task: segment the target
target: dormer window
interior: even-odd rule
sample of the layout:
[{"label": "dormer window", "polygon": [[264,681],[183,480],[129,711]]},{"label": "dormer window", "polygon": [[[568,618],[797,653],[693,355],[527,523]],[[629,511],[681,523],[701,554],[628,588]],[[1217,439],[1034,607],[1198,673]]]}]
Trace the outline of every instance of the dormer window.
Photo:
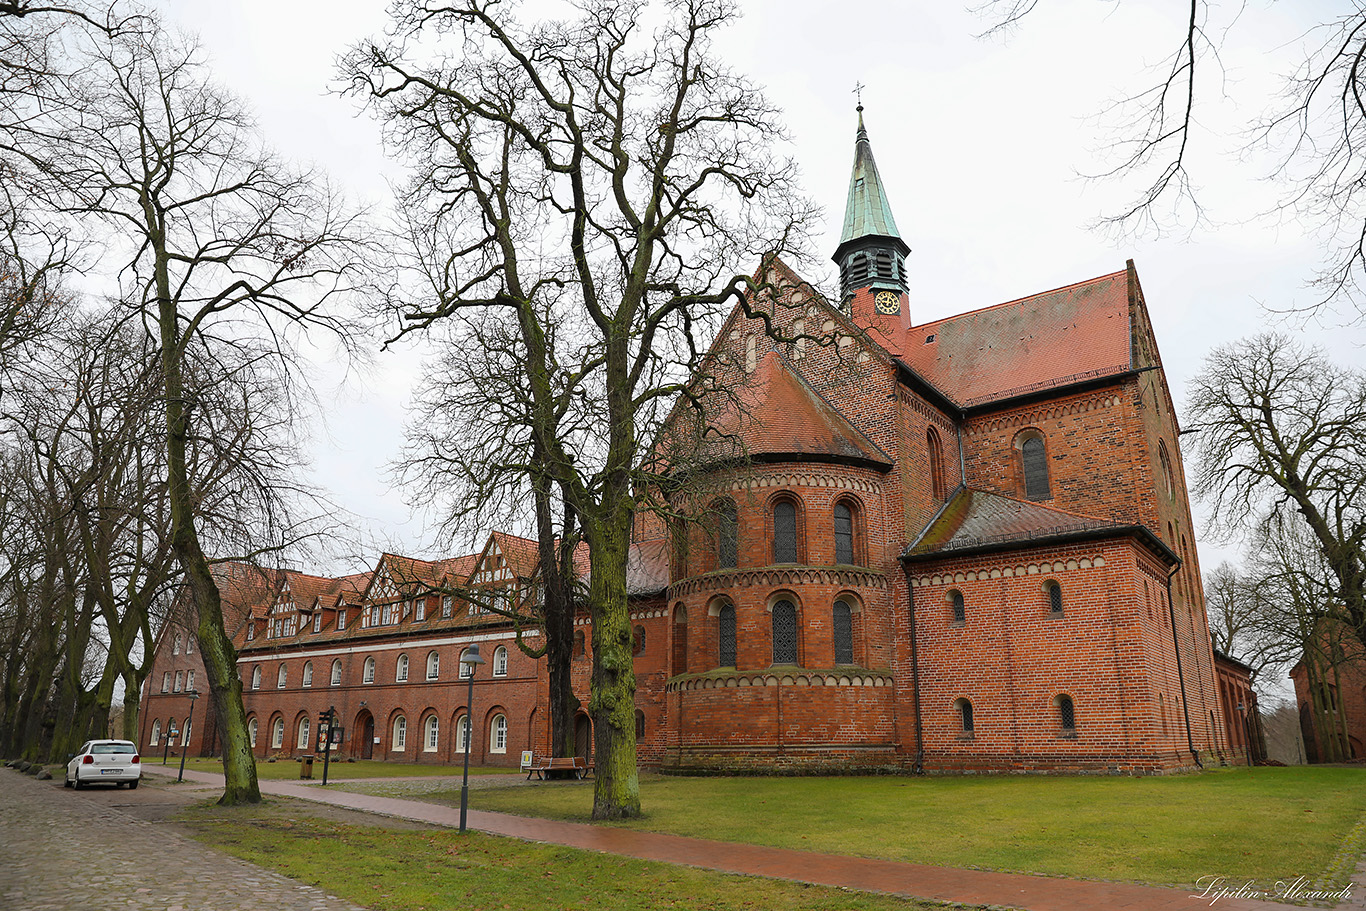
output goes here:
[{"label": "dormer window", "polygon": [[314,612],[313,623],[313,631],[315,634],[320,632],[321,629],[322,615],[321,609]]}]

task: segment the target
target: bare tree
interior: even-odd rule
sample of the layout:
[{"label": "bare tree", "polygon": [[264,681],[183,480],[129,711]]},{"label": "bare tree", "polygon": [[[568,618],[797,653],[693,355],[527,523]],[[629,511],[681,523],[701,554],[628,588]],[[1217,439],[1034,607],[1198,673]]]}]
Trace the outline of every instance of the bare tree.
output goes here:
[{"label": "bare tree", "polygon": [[1190,386],[1190,415],[1185,429],[1194,436],[1194,487],[1213,507],[1212,522],[1233,534],[1264,514],[1270,522],[1301,516],[1317,551],[1335,581],[1333,595],[1355,635],[1366,640],[1366,374],[1332,364],[1321,351],[1307,349],[1284,336],[1267,334],[1214,350]]},{"label": "bare tree", "polygon": [[194,440],[214,438],[213,414],[192,394],[195,351],[226,363],[220,352],[237,348],[251,364],[263,357],[286,361],[302,327],[321,327],[345,339],[350,328],[333,305],[350,289],[357,248],[355,226],[316,176],[287,167],[264,149],[241,106],[212,82],[195,45],[168,36],[153,16],[143,16],[136,30],[85,29],[80,35],[81,68],[67,79],[63,104],[26,123],[9,151],[23,157],[41,177],[35,188],[46,204],[92,232],[109,236],[104,262],[120,275],[122,301],[146,323],[157,343],[172,551],[180,564],[197,613],[200,650],[224,745],[225,803],[259,801],[232,641],[227,631],[198,510],[206,489],[220,479],[202,473],[192,457]]},{"label": "bare tree", "polygon": [[[1366,7],[1352,2],[1299,37],[1303,60],[1285,82],[1283,93],[1249,115],[1244,144],[1237,152],[1266,151],[1274,162],[1270,175],[1285,189],[1274,210],[1299,217],[1327,238],[1323,261],[1313,280],[1322,295],[1313,310],[1338,301],[1347,302],[1361,319],[1366,312],[1366,154],[1366,100],[1362,73],[1366,58]],[[1193,164],[1202,134],[1198,127],[1200,111],[1218,104],[1226,89],[1219,51],[1231,32],[1241,26],[1248,32],[1258,12],[1241,3],[1222,6],[1204,0],[1187,0],[1179,26],[1172,27],[1171,54],[1153,69],[1153,82],[1119,99],[1110,111],[1112,164],[1091,177],[1135,182],[1141,188],[1129,203],[1101,217],[1098,225],[1121,233],[1168,229],[1183,222],[1196,225],[1204,218]],[[989,33],[1018,28],[1041,0],[984,0],[975,9],[990,21]]]},{"label": "bare tree", "polygon": [[638,494],[652,483],[640,465],[652,433],[702,354],[702,336],[754,283],[736,268],[792,247],[812,209],[794,193],[794,168],[771,151],[782,135],[776,113],[749,82],[726,69],[711,51],[710,36],[735,15],[727,0],[684,0],[658,7],[631,0],[589,0],[577,20],[524,25],[503,2],[468,0],[451,4],[411,2],[395,6],[391,40],[357,46],[344,63],[355,94],[370,99],[388,126],[390,142],[414,169],[403,199],[404,225],[425,287],[411,299],[395,301],[410,328],[428,327],[464,310],[500,310],[520,335],[522,383],[531,404],[531,449],[580,522],[590,553],[588,605],[592,615],[593,667],[589,707],[595,724],[595,818],[636,816],[640,810],[634,739],[634,673],[626,591],[626,567]]}]

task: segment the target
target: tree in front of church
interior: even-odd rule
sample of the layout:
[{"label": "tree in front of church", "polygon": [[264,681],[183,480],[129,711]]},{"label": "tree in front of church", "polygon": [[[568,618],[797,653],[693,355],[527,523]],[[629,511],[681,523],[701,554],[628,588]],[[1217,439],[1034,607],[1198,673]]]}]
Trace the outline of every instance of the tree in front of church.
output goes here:
[{"label": "tree in front of church", "polygon": [[[592,620],[591,712],[595,747],[595,818],[630,817],[641,812],[635,749],[635,680],[625,575],[635,515],[657,480],[643,458],[675,397],[684,392],[723,313],[755,285],[746,268],[797,246],[813,210],[795,191],[795,168],[773,151],[783,135],[777,114],[750,82],[729,70],[714,52],[713,35],[737,14],[728,0],[681,0],[653,5],[631,0],[589,0],[574,20],[525,24],[503,2],[464,0],[447,4],[397,3],[389,38],[356,46],[344,64],[354,92],[371,103],[385,122],[390,143],[413,171],[401,198],[402,222],[418,284],[392,302],[407,328],[426,329],[472,311],[494,314],[516,333],[520,354],[515,377],[527,400],[526,442],[537,463],[528,475],[561,490],[590,550],[586,597]],[[457,333],[445,344],[471,344],[474,337]]]},{"label": "tree in front of church", "polygon": [[1366,373],[1332,363],[1322,351],[1306,348],[1283,335],[1265,334],[1214,350],[1190,385],[1189,414],[1184,430],[1194,437],[1194,488],[1213,506],[1213,523],[1234,535],[1252,527],[1262,542],[1275,541],[1289,523],[1303,528],[1297,539],[1312,546],[1331,589],[1318,595],[1317,603],[1333,604],[1347,627],[1366,644]]},{"label": "tree in front of church", "polygon": [[[236,384],[273,362],[280,378],[293,373],[292,352],[302,330],[318,326],[344,339],[349,328],[332,307],[350,288],[358,244],[350,221],[317,176],[288,167],[264,148],[239,103],[215,85],[196,46],[167,34],[155,17],[143,14],[133,27],[116,30],[72,27],[64,37],[64,50],[76,60],[63,76],[59,101],[9,129],[10,149],[29,164],[31,197],[90,237],[99,239],[102,271],[118,278],[116,301],[155,342],[170,543],[193,608],[210,697],[223,747],[226,804],[260,801],[232,641],[210,565],[230,546],[203,521],[202,505],[225,480],[195,456],[206,447],[232,448],[234,427],[221,421],[198,384],[206,375],[222,382],[216,393],[230,396]],[[250,528],[260,544],[256,556],[289,537],[282,517],[296,488],[276,474],[288,461],[286,446],[258,452],[262,460],[238,467],[247,481],[236,493],[238,530]],[[200,357],[214,369],[194,376]],[[258,402],[242,395],[237,404],[250,410]]]}]

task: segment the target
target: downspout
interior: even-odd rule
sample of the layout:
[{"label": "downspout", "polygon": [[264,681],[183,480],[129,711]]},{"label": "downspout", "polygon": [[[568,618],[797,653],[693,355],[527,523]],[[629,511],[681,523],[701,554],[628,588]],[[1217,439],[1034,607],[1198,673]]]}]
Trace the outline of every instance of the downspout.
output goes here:
[{"label": "downspout", "polygon": [[1188,699],[1182,667],[1172,593],[1172,580],[1175,574],[1180,570],[1181,566],[1179,562],[1169,572],[1166,583],[1169,617],[1182,700],[1183,713],[1188,747],[1198,768],[1205,769],[1198,752],[1194,746],[1189,715]]},{"label": "downspout", "polygon": [[917,775],[924,774],[924,760],[923,729],[920,696],[920,683],[918,665],[918,639],[915,606],[909,566],[902,562],[903,572],[907,587],[908,606],[911,631],[911,646],[914,718],[917,747],[912,772]]},{"label": "downspout", "polygon": [[960,473],[960,482],[959,486],[966,486],[965,456],[962,435],[962,423],[966,418],[960,414],[960,420],[955,425],[956,437],[959,451]]}]

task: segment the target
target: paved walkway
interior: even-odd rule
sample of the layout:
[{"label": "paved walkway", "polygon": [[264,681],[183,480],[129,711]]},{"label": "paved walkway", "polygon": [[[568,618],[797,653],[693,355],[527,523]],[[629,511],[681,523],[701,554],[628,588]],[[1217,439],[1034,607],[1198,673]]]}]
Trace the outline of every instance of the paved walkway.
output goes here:
[{"label": "paved walkway", "polygon": [[119,908],[149,911],[365,911],[358,906],[278,874],[222,854],[155,823],[144,821],[118,808],[118,804],[149,800],[148,789],[68,791],[59,782],[42,781],[9,769],[0,769],[0,908],[4,911],[69,911]]},{"label": "paved walkway", "polygon": [[[1287,911],[1287,904],[1238,897],[1202,898],[1186,890],[970,870],[772,848],[470,810],[467,826],[480,831],[533,841],[720,871],[959,903],[1048,911],[1194,911],[1212,906],[1221,911]],[[365,795],[288,782],[262,780],[259,787],[266,793],[450,827],[459,826],[459,809],[417,801]],[[1366,895],[1361,869],[1357,870],[1358,885],[1347,908],[1361,908]],[[186,771],[185,776],[208,785],[222,782],[221,774]],[[1230,891],[1243,884],[1231,883]]]}]

